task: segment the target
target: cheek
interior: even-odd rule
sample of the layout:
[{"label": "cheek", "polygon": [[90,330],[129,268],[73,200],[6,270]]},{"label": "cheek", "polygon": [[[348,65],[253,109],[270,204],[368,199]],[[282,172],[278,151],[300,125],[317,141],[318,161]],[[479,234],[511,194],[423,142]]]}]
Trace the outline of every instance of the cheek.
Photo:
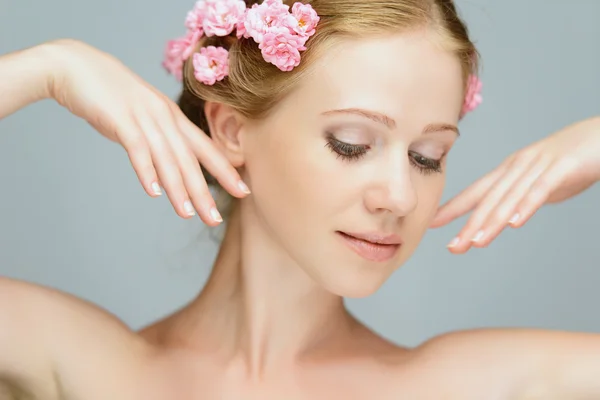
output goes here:
[{"label": "cheek", "polygon": [[427,229],[436,213],[440,203],[445,183],[445,175],[444,173],[426,176],[420,175],[414,179],[414,180],[418,198],[418,203],[413,216],[413,227],[417,228],[424,233]]},{"label": "cheek", "polygon": [[264,133],[264,136],[253,142],[246,155],[245,168],[248,181],[259,206],[269,213],[295,220],[301,218],[305,221],[311,220],[331,211],[331,203],[335,201],[334,195],[335,177],[339,175],[341,163],[333,157],[325,146],[325,142],[315,135],[289,130]]}]

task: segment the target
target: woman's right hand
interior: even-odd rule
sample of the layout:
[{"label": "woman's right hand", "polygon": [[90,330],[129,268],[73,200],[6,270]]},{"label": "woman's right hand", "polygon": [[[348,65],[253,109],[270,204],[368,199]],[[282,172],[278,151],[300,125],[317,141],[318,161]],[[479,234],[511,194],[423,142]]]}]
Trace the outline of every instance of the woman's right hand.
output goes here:
[{"label": "woman's right hand", "polygon": [[243,197],[250,192],[235,169],[217,148],[209,137],[190,121],[173,101],[143,80],[114,57],[84,43],[73,40],[60,40],[41,45],[46,56],[52,57],[57,67],[50,76],[49,88],[50,96],[74,114],[84,119],[106,138],[122,145],[125,149],[140,181],[146,192],[153,197],[161,194],[161,186],[165,190],[176,211],[181,217],[188,218],[194,215],[196,210],[204,222],[212,226],[219,224],[222,220],[201,170],[200,163],[210,172],[229,193],[236,197]]}]

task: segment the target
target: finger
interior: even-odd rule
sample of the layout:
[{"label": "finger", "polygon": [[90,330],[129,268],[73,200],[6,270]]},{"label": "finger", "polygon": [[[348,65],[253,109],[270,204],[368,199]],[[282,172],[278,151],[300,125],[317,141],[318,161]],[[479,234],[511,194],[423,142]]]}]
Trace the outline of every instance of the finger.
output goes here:
[{"label": "finger", "polygon": [[178,164],[174,156],[171,148],[163,133],[155,122],[148,117],[138,117],[137,121],[145,135],[149,145],[152,159],[160,180],[166,192],[169,199],[178,215],[184,218],[189,218],[195,215],[196,213],[185,188]]},{"label": "finger", "polygon": [[171,128],[164,128],[165,135],[174,153],[177,160],[186,190],[194,206],[203,222],[211,226],[215,226],[222,222],[223,220],[216,206],[205,179],[195,156],[184,139],[175,128],[173,119]]},{"label": "finger", "polygon": [[496,206],[517,180],[528,170],[534,159],[519,157],[514,160],[507,168],[505,172],[497,181],[480,202],[465,226],[458,235],[458,243],[454,239],[451,251],[458,254],[466,252],[471,246],[483,240],[485,236],[485,232],[481,231],[481,227],[488,217],[490,213]]},{"label": "finger", "polygon": [[177,123],[196,157],[204,167],[219,183],[228,193],[235,197],[242,198],[246,196],[250,193],[248,186],[244,183],[239,174],[229,161],[215,145],[211,138],[192,123],[179,110],[176,115]]},{"label": "finger", "polygon": [[441,207],[439,209],[431,224],[431,228],[436,228],[447,224],[471,211],[480,202],[483,197],[503,174],[506,172],[506,165],[502,165],[478,180]]},{"label": "finger", "polygon": [[480,230],[485,233],[480,240],[476,243],[477,247],[484,247],[489,245],[507,225],[516,223],[519,219],[520,215],[517,211],[517,206],[527,195],[534,182],[550,167],[550,161],[546,159],[541,159],[536,162],[527,172],[523,174],[501,200],[485,221]]},{"label": "finger", "polygon": [[145,137],[138,126],[132,120],[121,126],[117,135],[121,144],[126,151],[136,174],[145,191],[152,197],[156,197],[162,194],[161,187],[152,160],[149,147]]},{"label": "finger", "polygon": [[567,161],[561,160],[554,163],[542,174],[538,178],[533,184],[527,194],[520,202],[516,208],[516,212],[520,217],[511,225],[516,228],[523,226],[548,199],[555,190],[560,187],[571,172],[571,164]]}]

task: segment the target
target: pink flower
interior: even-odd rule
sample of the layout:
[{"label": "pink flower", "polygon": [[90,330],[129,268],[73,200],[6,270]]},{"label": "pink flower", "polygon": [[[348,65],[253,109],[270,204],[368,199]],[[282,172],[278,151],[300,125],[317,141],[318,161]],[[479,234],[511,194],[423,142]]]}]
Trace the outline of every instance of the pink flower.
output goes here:
[{"label": "pink flower", "polygon": [[[251,8],[247,8],[245,0],[197,0],[192,10],[188,12],[185,22],[187,30],[186,36],[168,42],[163,63],[164,68],[181,81],[185,62],[193,53],[192,62],[196,79],[208,85],[224,79],[229,73],[228,51],[224,48],[211,46],[201,48],[199,53],[194,53],[202,36],[228,36],[235,30],[237,38],[251,38],[258,44],[264,59],[283,71],[290,71],[300,64],[300,52],[306,50],[305,44],[310,36],[315,35],[315,29],[320,19],[311,5],[298,2],[293,5],[292,9],[281,0],[265,0],[260,4],[255,3]],[[469,103],[480,101],[480,97],[477,93]]]},{"label": "pink flower", "polygon": [[482,100],[481,91],[482,87],[482,83],[476,75],[470,75],[468,79],[467,86],[467,90],[462,110],[461,111],[461,117],[470,112],[474,110],[481,104]]},{"label": "pink flower", "polygon": [[194,33],[189,33],[184,37],[177,39],[168,41],[165,53],[164,60],[162,64],[167,71],[175,76],[177,80],[182,81],[182,73],[184,61],[188,58],[193,51],[200,37],[199,31]]},{"label": "pink flower", "polygon": [[261,5],[255,4],[247,11],[245,22],[245,29],[248,36],[253,38],[259,45],[263,40],[265,34],[272,31],[275,28],[283,27],[287,20],[289,25],[289,20],[294,17],[289,12],[289,6],[285,5],[281,0],[265,0]]},{"label": "pink flower", "polygon": [[293,30],[300,35],[310,37],[315,33],[315,29],[320,19],[316,12],[311,5],[298,2],[295,2],[292,8],[292,14],[295,19],[297,23]]},{"label": "pink flower", "polygon": [[280,28],[264,34],[264,39],[259,45],[263,57],[266,61],[271,63],[283,71],[290,71],[300,63],[300,55],[299,51],[305,50],[304,44],[306,39],[292,33],[286,28]]},{"label": "pink flower", "polygon": [[245,26],[245,22],[247,13],[247,9],[244,9],[244,15],[239,18],[235,28],[236,30],[236,35],[239,40],[243,37],[248,38],[249,36],[247,33]]},{"label": "pink flower", "polygon": [[197,80],[207,85],[212,85],[216,82],[222,80],[229,74],[228,51],[221,47],[208,46],[201,48],[199,53],[195,53],[193,56],[194,75]]},{"label": "pink flower", "polygon": [[195,5],[193,9],[187,13],[186,19],[185,21],[185,25],[189,32],[193,32],[200,31],[203,35],[203,21],[205,17],[204,0],[198,0]]},{"label": "pink flower", "polygon": [[240,20],[244,18],[246,7],[244,0],[204,0],[204,9],[203,9],[205,17],[203,21],[203,25],[204,33],[208,36],[225,36],[230,34],[234,29]]}]

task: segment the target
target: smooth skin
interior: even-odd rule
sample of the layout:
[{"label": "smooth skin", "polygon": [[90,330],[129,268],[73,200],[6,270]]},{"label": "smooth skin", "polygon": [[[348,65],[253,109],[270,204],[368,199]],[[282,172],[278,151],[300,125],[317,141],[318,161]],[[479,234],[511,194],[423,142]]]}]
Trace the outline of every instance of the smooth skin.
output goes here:
[{"label": "smooth skin", "polygon": [[[349,256],[345,279],[333,268],[311,269],[323,254],[306,254],[306,271],[286,268],[272,270],[281,257],[278,252],[239,254],[239,237],[261,240],[244,232],[266,223],[246,210],[259,211],[250,195],[238,214],[234,213],[213,274],[202,294],[182,310],[137,332],[97,306],[55,290],[5,278],[0,278],[0,399],[6,399],[215,399],[583,399],[600,398],[600,335],[536,330],[496,329],[453,332],[433,338],[414,349],[398,347],[386,341],[341,310],[341,303],[329,291],[363,296],[375,290],[393,270],[364,275],[365,267]],[[258,194],[280,186],[284,178],[295,173],[298,197],[320,188],[313,178],[304,180],[284,145],[273,155],[291,162],[286,176],[267,175],[263,141],[294,140],[293,149],[324,145],[314,136],[270,136],[282,128],[276,118],[265,123],[262,136],[240,122],[240,132],[227,132],[235,113],[225,107],[209,106],[214,115],[214,143],[189,123],[169,100],[108,55],[77,41],[59,41],[0,57],[1,93],[0,118],[40,99],[54,99],[85,120],[110,139],[124,145],[147,193],[153,197],[152,183],[160,181],[181,217],[189,217],[184,205],[189,198],[207,224],[218,225],[211,213],[214,203],[203,185],[198,160],[237,198],[247,195],[233,165],[245,164],[245,175]],[[568,199],[599,179],[598,121],[593,119],[560,132],[512,158],[520,162],[505,167],[441,209],[433,224],[441,225],[474,208],[481,216],[460,235],[468,239],[481,229],[499,231],[516,212],[522,216],[517,223],[522,225],[544,201]],[[442,177],[418,175],[402,157],[387,157],[403,172],[384,181],[394,189],[384,193],[375,186],[365,188],[365,219],[375,216],[383,223],[400,214],[409,232],[425,231],[418,223],[434,216],[438,204],[418,202],[419,194],[441,195]],[[409,141],[414,151],[434,153],[453,144],[453,132],[436,133],[425,139],[417,129],[410,138],[391,136],[397,155]],[[531,204],[520,200],[498,214],[501,195],[493,189],[502,186],[505,193],[544,176]],[[342,208],[333,202],[342,194],[356,198],[348,186],[328,200],[329,214],[290,219],[290,225],[311,218],[338,227],[328,216],[339,210],[342,222],[364,210],[349,202]],[[341,169],[355,168],[354,183],[374,169],[388,166],[374,157],[372,164],[341,165],[323,155],[311,166],[338,176]],[[407,115],[418,115],[420,110],[459,114],[459,101],[411,110]],[[409,54],[416,59],[439,57],[437,65],[452,62],[432,50],[432,54]],[[452,85],[444,89],[432,82],[432,100],[442,97],[440,90],[457,91]],[[389,48],[381,44],[364,47],[375,53],[389,54]],[[365,140],[351,131],[340,133],[342,140]],[[300,208],[316,198],[293,198]],[[322,183],[344,185],[347,177]],[[521,164],[520,180],[509,176]],[[409,188],[415,191],[415,197],[401,197]],[[547,159],[553,146],[562,151]],[[294,101],[312,90],[304,87]],[[242,259],[252,265],[235,269]],[[559,174],[555,165],[569,167]],[[241,292],[235,285],[245,278]],[[388,91],[395,95],[402,92],[393,87]],[[325,95],[312,105],[328,101]],[[240,224],[241,217],[254,223]],[[318,123],[305,118],[299,123]],[[421,43],[415,48],[430,51]],[[403,40],[389,46],[404,46]],[[362,51],[354,42],[351,49]],[[285,120],[295,116],[292,109]],[[353,98],[352,90],[343,99]],[[340,247],[339,257],[347,257]]]},{"label": "smooth skin", "polygon": [[126,68],[120,61],[109,55],[78,41],[66,39],[3,56],[0,108],[0,119],[5,117],[25,106],[39,100],[52,99],[86,121],[106,138],[123,146],[146,193],[153,197],[161,195],[164,188],[177,214],[184,218],[190,218],[198,212],[201,219],[210,226],[218,225],[222,219],[218,213],[199,165],[203,165],[231,195],[240,198],[245,197],[249,192],[236,170],[215,146],[212,141],[187,119],[173,101]]},{"label": "smooth skin", "polygon": [[573,124],[511,155],[502,164],[467,188],[440,208],[431,227],[443,226],[473,210],[473,212],[464,228],[448,245],[451,251],[456,254],[464,253],[472,247],[484,247],[489,245],[505,227],[522,227],[542,205],[561,202],[579,194],[600,180],[600,116]]}]

